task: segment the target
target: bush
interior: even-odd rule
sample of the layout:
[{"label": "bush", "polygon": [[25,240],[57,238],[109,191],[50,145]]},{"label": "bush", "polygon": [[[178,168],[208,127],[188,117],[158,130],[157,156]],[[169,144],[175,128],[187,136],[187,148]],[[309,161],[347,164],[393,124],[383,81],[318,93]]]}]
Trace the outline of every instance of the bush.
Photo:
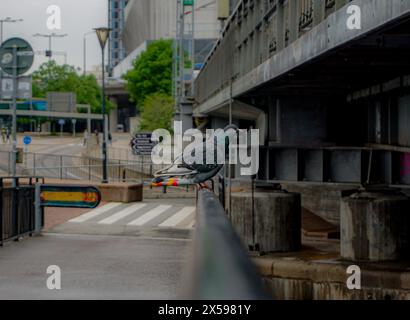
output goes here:
[{"label": "bush", "polygon": [[166,129],[172,132],[173,125],[174,109],[174,103],[173,98],[167,95],[160,93],[156,93],[146,97],[143,104],[141,108],[141,120],[139,130],[141,132],[151,132],[157,129]]}]

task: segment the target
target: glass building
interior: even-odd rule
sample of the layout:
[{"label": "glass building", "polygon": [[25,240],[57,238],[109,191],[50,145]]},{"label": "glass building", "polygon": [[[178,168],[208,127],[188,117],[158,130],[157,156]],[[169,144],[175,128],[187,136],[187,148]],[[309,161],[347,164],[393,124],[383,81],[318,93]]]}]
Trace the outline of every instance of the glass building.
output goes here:
[{"label": "glass building", "polygon": [[110,35],[109,46],[109,59],[108,64],[109,68],[109,72],[111,75],[113,69],[118,63],[124,59],[126,55],[123,43],[123,32],[125,25],[125,8],[129,0],[108,0],[109,15],[108,20],[109,26],[112,30]]}]

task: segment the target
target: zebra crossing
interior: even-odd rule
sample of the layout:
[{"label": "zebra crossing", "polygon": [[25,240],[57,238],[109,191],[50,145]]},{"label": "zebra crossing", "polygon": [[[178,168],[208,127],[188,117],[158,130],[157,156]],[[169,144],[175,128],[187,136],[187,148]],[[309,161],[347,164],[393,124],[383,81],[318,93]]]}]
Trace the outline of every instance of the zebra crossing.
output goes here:
[{"label": "zebra crossing", "polygon": [[119,226],[141,228],[149,227],[163,229],[192,229],[195,225],[195,216],[196,208],[193,206],[188,206],[152,203],[143,203],[126,204],[120,203],[108,203],[84,214],[68,221],[68,223],[79,225],[92,225],[104,227],[113,226]]}]

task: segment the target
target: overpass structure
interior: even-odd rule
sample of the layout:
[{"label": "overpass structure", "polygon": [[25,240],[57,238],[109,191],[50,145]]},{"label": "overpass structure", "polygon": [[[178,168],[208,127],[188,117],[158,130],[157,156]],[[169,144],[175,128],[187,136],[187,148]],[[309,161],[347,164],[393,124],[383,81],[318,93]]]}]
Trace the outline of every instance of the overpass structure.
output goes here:
[{"label": "overpass structure", "polygon": [[[398,189],[407,194],[410,181],[410,0],[240,0],[226,24],[220,38],[207,58],[203,68],[195,81],[195,94],[194,117],[207,117],[211,126],[222,127],[231,119],[242,128],[251,127],[261,129],[260,168],[256,181],[265,185],[283,184],[288,190],[302,193],[303,206],[330,222],[342,226],[343,257],[358,258],[351,252],[357,250],[368,258],[372,240],[362,238],[365,227],[359,231],[354,226],[368,225],[372,224],[364,217],[367,209],[340,209],[344,191],[361,187],[370,192],[378,185],[380,194],[368,198],[384,201],[386,192]],[[409,218],[392,218],[389,223],[378,220],[378,236],[386,231],[386,225],[403,225],[404,242],[409,243],[410,225]],[[353,237],[368,244],[351,245]],[[347,211],[354,212],[353,220],[346,221]]]},{"label": "overpass structure", "polygon": [[[406,125],[410,120],[410,62],[408,58],[410,53],[410,0],[360,0],[354,1],[300,0],[274,1],[243,0],[239,2],[221,37],[208,57],[204,67],[195,82],[196,116],[209,116],[216,120],[227,119],[231,105],[232,117],[237,120],[251,120],[262,132],[263,165],[258,177],[268,180],[276,180],[363,183],[373,182],[406,185],[410,185],[410,175],[400,169],[410,146],[410,127]],[[347,10],[352,4],[361,8],[361,29],[349,30],[346,22],[350,15]],[[374,149],[372,170],[367,167],[369,155]],[[271,149],[275,149],[275,165],[269,155]],[[306,148],[305,157],[301,160],[301,151]]]}]

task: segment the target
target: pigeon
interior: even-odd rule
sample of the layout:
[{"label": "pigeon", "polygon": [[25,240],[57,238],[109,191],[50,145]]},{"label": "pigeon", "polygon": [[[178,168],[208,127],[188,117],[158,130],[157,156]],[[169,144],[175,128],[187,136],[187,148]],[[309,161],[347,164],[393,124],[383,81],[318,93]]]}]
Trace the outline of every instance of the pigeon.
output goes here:
[{"label": "pigeon", "polygon": [[[198,185],[201,187],[206,187],[205,182],[210,180],[217,175],[224,165],[217,162],[217,156],[218,152],[223,152],[224,156],[229,152],[229,144],[232,138],[236,136],[239,130],[237,126],[233,125],[229,125],[223,130],[227,133],[224,141],[217,141],[211,140],[205,141],[201,147],[197,146],[198,147],[195,151],[201,152],[203,160],[202,163],[198,163],[194,162],[189,164],[184,160],[184,153],[177,157],[171,165],[156,172],[150,186],[156,187]],[[211,148],[214,148],[214,161],[211,163],[207,163],[207,153],[211,152]]]}]

